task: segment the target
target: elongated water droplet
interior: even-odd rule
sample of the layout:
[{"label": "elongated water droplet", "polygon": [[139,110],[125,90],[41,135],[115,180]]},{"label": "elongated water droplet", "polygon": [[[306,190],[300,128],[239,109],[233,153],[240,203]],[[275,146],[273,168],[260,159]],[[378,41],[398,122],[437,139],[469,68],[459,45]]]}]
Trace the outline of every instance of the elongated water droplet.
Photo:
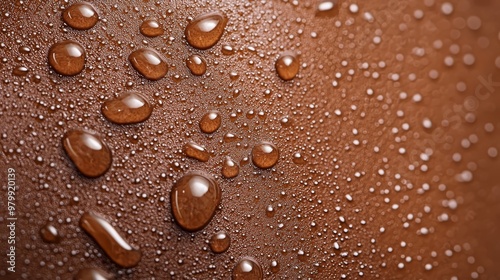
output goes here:
[{"label": "elongated water droplet", "polygon": [[186,65],[193,75],[201,76],[201,75],[205,74],[207,68],[205,59],[197,55],[192,55],[187,59],[186,60]]},{"label": "elongated water droplet", "polygon": [[141,74],[146,78],[150,80],[158,80],[162,78],[167,74],[168,70],[168,66],[164,57],[155,50],[150,48],[144,48],[132,52],[129,56],[129,60],[133,67]]},{"label": "elongated water droplet", "polygon": [[27,67],[23,66],[19,66],[19,67],[14,68],[13,73],[12,71],[13,75],[18,76],[25,76],[27,75],[29,71]]},{"label": "elongated water droplet", "polygon": [[144,36],[153,37],[159,36],[163,34],[165,32],[164,31],[157,20],[154,19],[144,20],[140,27],[140,31]]},{"label": "elongated water droplet", "polygon": [[193,171],[185,175],[176,182],[173,187],[171,193],[171,205],[174,218],[180,227],[188,231],[196,231],[205,227],[210,221],[215,213],[215,211],[219,204],[221,199],[221,192],[220,188],[211,175],[197,171]]},{"label": "elongated water droplet", "polygon": [[231,45],[225,44],[223,46],[222,44],[221,50],[222,54],[227,55],[233,55],[235,52],[235,50]]},{"label": "elongated water droplet", "polygon": [[136,249],[129,245],[110,223],[96,214],[87,212],[82,215],[79,224],[99,245],[112,261],[125,268],[130,268],[136,266],[139,262],[141,260],[142,254],[140,250]]},{"label": "elongated water droplet", "polygon": [[133,93],[129,93],[121,96],[117,98],[109,100],[103,103],[101,110],[102,114],[110,121],[119,124],[132,124],[142,122],[148,119],[151,114],[153,109],[149,102],[143,97],[139,94]]},{"label": "elongated water droplet", "polygon": [[191,158],[193,158],[203,162],[207,162],[209,160],[210,156],[210,155],[207,150],[203,147],[193,142],[188,142],[190,143],[185,144],[183,148],[183,151],[185,155]]},{"label": "elongated water droplet", "polygon": [[232,178],[236,177],[239,173],[239,166],[232,158],[228,157],[226,157],[223,162],[222,171],[222,175],[226,178]]},{"label": "elongated water droplet", "polygon": [[101,269],[97,268],[84,268],[79,270],[79,272],[75,275],[74,280],[108,280],[113,279],[113,275]]},{"label": "elongated water droplet", "polygon": [[257,167],[265,169],[273,167],[277,162],[279,158],[279,152],[277,148],[274,144],[267,142],[263,142],[254,146],[252,150],[252,161]]},{"label": "elongated water droplet", "polygon": [[318,4],[316,12],[316,16],[323,17],[330,17],[338,15],[339,5],[338,0],[323,0],[318,3]]},{"label": "elongated water droplet", "polygon": [[211,250],[215,253],[222,253],[228,250],[228,249],[230,245],[230,239],[229,235],[225,232],[224,231],[220,231],[212,235],[212,236],[209,243]]},{"label": "elongated water droplet", "polygon": [[98,14],[93,5],[87,2],[79,2],[70,6],[63,11],[62,16],[64,22],[74,29],[83,30],[89,29],[93,27],[98,21]]},{"label": "elongated water droplet", "polygon": [[226,25],[228,20],[226,16],[220,12],[212,12],[200,15],[195,18],[186,26],[185,33],[186,38],[189,44],[195,48],[204,50],[212,47],[219,41],[223,34]]},{"label": "elongated water droplet", "polygon": [[293,54],[289,53],[284,53],[279,57],[275,64],[275,66],[278,76],[282,79],[286,81],[293,79],[297,74],[299,70],[300,65],[298,60]]},{"label": "elongated water droplet", "polygon": [[85,51],[82,46],[78,43],[73,41],[66,41],[60,42],[52,45],[49,50],[48,58],[50,66],[59,74],[68,76],[72,76],[80,73],[84,69],[85,65],[85,59],[86,55]]},{"label": "elongated water droplet", "polygon": [[63,146],[65,151],[78,170],[84,175],[90,177],[97,177],[103,175],[109,168],[111,166],[112,158],[111,152],[107,146],[98,135],[92,132],[80,130],[73,130],[66,133],[63,138]]},{"label": "elongated water droplet", "polygon": [[254,259],[250,257],[245,257],[239,261],[233,269],[232,276],[232,280],[259,280],[263,279],[263,272],[261,267],[259,263]]},{"label": "elongated water droplet", "polygon": [[207,133],[213,133],[218,130],[221,124],[222,119],[218,111],[211,111],[207,113],[200,119],[199,126],[202,132]]},{"label": "elongated water droplet", "polygon": [[48,243],[56,243],[60,242],[61,238],[58,231],[54,226],[50,224],[46,224],[45,226],[40,229],[40,234],[43,240]]}]

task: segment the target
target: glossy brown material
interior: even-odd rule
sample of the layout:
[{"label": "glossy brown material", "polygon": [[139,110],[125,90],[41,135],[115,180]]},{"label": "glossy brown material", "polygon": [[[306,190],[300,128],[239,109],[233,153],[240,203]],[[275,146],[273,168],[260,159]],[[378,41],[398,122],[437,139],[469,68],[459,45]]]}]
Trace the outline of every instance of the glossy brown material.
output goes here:
[{"label": "glossy brown material", "polygon": [[102,114],[110,121],[117,124],[130,124],[139,123],[144,121],[148,119],[151,115],[153,108],[151,104],[144,97],[139,94],[133,93],[127,93],[117,98],[111,99],[104,102],[101,108]]},{"label": "glossy brown material", "polygon": [[83,130],[71,130],[66,133],[63,138],[62,141],[65,152],[76,167],[82,174],[88,177],[98,177],[104,174],[110,168],[112,161],[112,155],[110,150],[98,135],[92,132]]},{"label": "glossy brown material", "polygon": [[218,130],[221,125],[222,121],[222,117],[218,111],[210,111],[205,114],[202,117],[199,122],[199,126],[202,132],[210,134],[213,133]]},{"label": "glossy brown material", "polygon": [[160,24],[157,20],[153,19],[150,19],[143,21],[141,25],[140,26],[140,31],[144,36],[151,37],[156,37],[161,35],[165,32],[164,31]]},{"label": "glossy brown material", "polygon": [[185,29],[185,35],[186,39],[191,46],[198,49],[204,50],[212,47],[219,41],[223,34],[228,20],[226,16],[220,12],[211,12],[209,13],[202,14],[196,17],[190,22],[188,24]]},{"label": "glossy brown material", "polygon": [[155,50],[150,48],[144,48],[132,52],[129,56],[129,60],[133,67],[142,75],[147,79],[156,81],[162,78],[167,74],[168,70],[168,66],[164,57],[159,53]]},{"label": "glossy brown material", "polygon": [[141,260],[142,254],[140,250],[133,247],[124,239],[110,223],[101,217],[91,212],[86,212],[81,216],[79,224],[99,245],[112,261],[124,268],[130,268],[136,266],[139,262]]},{"label": "glossy brown material", "polygon": [[62,17],[65,23],[74,29],[83,30],[89,29],[93,27],[98,21],[99,17],[97,12],[93,5],[87,2],[78,2],[72,5],[65,9],[62,13]]},{"label": "glossy brown material", "polygon": [[273,144],[268,142],[261,142],[253,147],[251,157],[252,155],[252,161],[254,165],[260,168],[265,169],[273,167],[278,162],[279,158],[279,151],[277,147]]},{"label": "glossy brown material", "polygon": [[183,146],[183,151],[185,155],[191,158],[196,159],[203,162],[207,162],[209,160],[210,156],[210,155],[206,149],[202,146],[194,142],[189,142]]},{"label": "glossy brown material", "polygon": [[48,61],[50,66],[59,74],[67,76],[73,76],[79,74],[85,67],[85,61],[86,53],[83,47],[77,42],[68,40],[56,43],[51,46],[48,53]]}]

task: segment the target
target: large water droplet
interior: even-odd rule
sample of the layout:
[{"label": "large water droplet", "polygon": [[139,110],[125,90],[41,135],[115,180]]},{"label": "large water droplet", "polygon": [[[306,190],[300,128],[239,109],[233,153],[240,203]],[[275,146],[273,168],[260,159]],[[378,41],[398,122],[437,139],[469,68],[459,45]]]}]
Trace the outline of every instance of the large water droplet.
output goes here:
[{"label": "large water droplet", "polygon": [[194,171],[186,174],[176,182],[171,191],[171,205],[174,218],[181,228],[188,231],[196,231],[202,229],[210,222],[221,199],[221,192],[220,188],[213,178],[209,175],[198,171]]},{"label": "large water droplet", "polygon": [[239,167],[237,163],[231,158],[230,157],[226,157],[223,162],[222,169],[222,175],[226,178],[232,178],[236,177],[239,173]]},{"label": "large water droplet", "polygon": [[86,55],[85,51],[82,46],[78,43],[73,41],[65,41],[53,44],[50,48],[48,58],[50,66],[59,74],[68,76],[72,76],[80,73],[84,69],[85,65],[85,59]]},{"label": "large water droplet", "polygon": [[90,177],[97,177],[103,175],[108,170],[111,165],[112,159],[111,151],[109,149],[99,136],[92,132],[79,130],[73,130],[66,133],[63,138],[63,146],[68,156],[80,172],[84,175]]},{"label": "large water droplet", "polygon": [[233,269],[232,276],[232,280],[259,280],[263,279],[263,272],[261,267],[259,263],[254,259],[250,257],[245,257],[239,261]]},{"label": "large water droplet", "polygon": [[97,268],[83,268],[75,275],[74,280],[108,280],[113,279],[113,275],[101,269]]},{"label": "large water droplet", "polygon": [[210,156],[210,155],[207,150],[203,147],[193,142],[188,142],[190,143],[185,144],[183,148],[183,151],[185,155],[191,158],[193,158],[203,162],[207,162],[209,160]]},{"label": "large water droplet", "polygon": [[61,236],[59,234],[58,230],[53,225],[47,224],[45,226],[40,229],[40,234],[43,240],[48,243],[57,243],[61,240]]},{"label": "large water droplet", "polygon": [[158,80],[162,78],[167,74],[168,70],[168,66],[164,57],[155,50],[150,48],[144,48],[132,52],[129,56],[129,60],[133,67],[141,74],[146,78],[150,80]]},{"label": "large water droplet", "polygon": [[215,45],[219,41],[223,34],[226,25],[228,20],[226,16],[219,12],[212,12],[204,14],[198,16],[186,26],[185,33],[186,38],[189,44],[195,48],[204,50],[209,48]]},{"label": "large water droplet", "polygon": [[293,79],[297,74],[299,70],[300,65],[298,60],[293,54],[289,53],[284,53],[279,57],[275,64],[276,71],[280,78],[286,81]]},{"label": "large water droplet", "polygon": [[277,148],[274,144],[267,142],[263,142],[254,146],[252,150],[252,161],[257,167],[265,169],[273,167],[277,162],[279,158],[279,152]]},{"label": "large water droplet", "polygon": [[98,20],[98,15],[94,7],[90,3],[86,2],[79,2],[70,6],[63,11],[62,15],[63,21],[71,27],[80,30],[84,30],[92,28],[96,24]]},{"label": "large water droplet", "polygon": [[339,7],[338,0],[323,0],[318,3],[316,12],[316,16],[325,17],[329,17],[336,16],[338,13]]},{"label": "large water droplet", "polygon": [[187,59],[186,60],[186,65],[193,75],[201,76],[201,75],[205,74],[207,66],[206,63],[205,59],[197,55],[192,55]]},{"label": "large water droplet", "polygon": [[112,99],[104,102],[101,108],[102,114],[110,121],[119,124],[130,124],[142,122],[148,119],[152,112],[153,108],[146,99],[139,94],[132,93],[128,93],[123,95],[118,98]]},{"label": "large water droplet", "polygon": [[140,32],[145,36],[152,37],[160,36],[164,33],[164,31],[161,27],[158,21],[154,19],[148,19],[150,20],[146,20],[141,24],[140,28]]},{"label": "large water droplet", "polygon": [[225,232],[224,231],[220,231],[212,235],[212,236],[209,243],[211,250],[215,253],[222,253],[228,250],[228,249],[230,245],[230,239],[229,235]]},{"label": "large water droplet", "polygon": [[130,246],[109,222],[95,214],[86,212],[81,216],[79,224],[99,245],[112,261],[121,266],[127,268],[135,267],[141,259],[142,255],[141,251]]},{"label": "large water droplet", "polygon": [[211,111],[207,113],[200,119],[199,126],[202,132],[207,133],[213,133],[219,129],[222,120],[220,115],[218,111]]}]

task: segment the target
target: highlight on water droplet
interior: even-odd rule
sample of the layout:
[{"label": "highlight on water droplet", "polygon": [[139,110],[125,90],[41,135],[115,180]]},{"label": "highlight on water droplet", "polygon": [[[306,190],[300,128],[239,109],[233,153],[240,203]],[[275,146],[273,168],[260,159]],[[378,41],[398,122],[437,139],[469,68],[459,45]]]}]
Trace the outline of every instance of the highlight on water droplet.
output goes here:
[{"label": "highlight on water droplet", "polygon": [[105,101],[101,107],[101,111],[105,118],[114,123],[119,124],[130,124],[139,123],[144,121],[148,119],[151,115],[153,108],[149,102],[141,94],[135,93],[127,93],[119,97]]},{"label": "highlight on water droplet", "polygon": [[267,142],[261,142],[253,147],[252,152],[252,161],[254,165],[260,168],[265,169],[273,167],[277,163],[279,159],[279,152],[277,148],[274,144]]},{"label": "highlight on water droplet", "polygon": [[73,41],[67,40],[52,45],[49,50],[48,56],[48,60],[51,67],[59,74],[69,76],[77,75],[84,69],[85,65],[85,61],[86,53],[83,47],[78,43]]},{"label": "highlight on water droplet", "polygon": [[86,30],[92,28],[98,21],[98,14],[96,10],[93,5],[87,2],[83,1],[74,4],[65,9],[62,14],[63,21],[71,27],[75,29],[82,30]]},{"label": "highlight on water droplet", "polygon": [[339,5],[339,0],[322,0],[317,4],[316,15],[316,16],[323,17],[332,17],[338,15]]},{"label": "highlight on water droplet", "polygon": [[263,279],[263,273],[262,268],[258,262],[254,258],[250,257],[244,257],[239,261],[233,269],[232,274],[232,280],[259,280]]},{"label": "highlight on water droplet", "polygon": [[299,70],[300,65],[298,59],[293,54],[289,52],[284,52],[286,53],[281,54],[279,58],[277,60],[275,64],[275,68],[279,77],[284,80],[287,81],[293,79],[297,74]]},{"label": "highlight on water droplet", "polygon": [[99,268],[83,268],[78,271],[78,272],[73,279],[76,280],[109,280],[113,279],[113,275]]},{"label": "highlight on water droplet", "polygon": [[199,126],[201,131],[208,134],[213,133],[218,130],[221,124],[222,120],[220,113],[218,111],[212,110],[214,111],[210,111],[203,115],[199,122]]},{"label": "highlight on water droplet", "polygon": [[168,66],[164,57],[159,53],[155,50],[150,48],[143,48],[132,52],[129,56],[129,60],[133,67],[141,74],[146,78],[150,80],[158,80],[162,78],[167,74],[168,70]]},{"label": "highlight on water droplet", "polygon": [[185,36],[187,41],[192,47],[203,50],[210,48],[216,44],[220,39],[224,32],[225,27],[228,21],[227,17],[220,12],[216,11],[203,14],[196,17],[186,26],[185,31]]},{"label": "highlight on water droplet", "polygon": [[186,65],[190,71],[193,75],[200,76],[206,73],[207,66],[204,58],[200,56],[196,55],[192,55],[186,59]]}]

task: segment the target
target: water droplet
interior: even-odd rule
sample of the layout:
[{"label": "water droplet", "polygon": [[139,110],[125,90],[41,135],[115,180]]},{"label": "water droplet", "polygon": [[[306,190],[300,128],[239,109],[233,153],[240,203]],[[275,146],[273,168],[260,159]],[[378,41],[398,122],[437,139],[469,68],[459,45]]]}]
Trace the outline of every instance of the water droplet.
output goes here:
[{"label": "water droplet", "polygon": [[213,133],[218,130],[221,124],[221,117],[218,111],[211,111],[207,113],[200,119],[199,126],[202,132],[207,133]]},{"label": "water droplet", "polygon": [[221,50],[222,54],[227,55],[233,55],[235,53],[235,49],[231,46],[227,44],[223,44],[225,45],[222,45]]},{"label": "water droplet", "polygon": [[109,149],[99,136],[92,132],[79,130],[73,130],[66,133],[63,138],[63,146],[68,156],[80,172],[84,175],[90,177],[97,177],[103,175],[108,170],[111,165],[112,159],[111,151]]},{"label": "water droplet", "polygon": [[316,16],[325,17],[330,17],[338,15],[338,0],[323,0],[318,3],[318,4],[316,12]]},{"label": "water droplet", "polygon": [[94,7],[90,3],[86,2],[79,2],[70,6],[63,11],[62,15],[63,21],[71,27],[75,29],[82,30],[86,30],[91,28],[97,23],[98,19],[98,15]]},{"label": "water droplet", "polygon": [[159,36],[163,34],[165,32],[164,31],[157,20],[153,19],[151,19],[143,21],[140,27],[140,31],[144,36],[153,37]]},{"label": "water droplet", "polygon": [[27,75],[29,70],[28,69],[28,68],[24,66],[21,66],[14,68],[13,73],[12,71],[13,75],[18,76],[25,76]]},{"label": "water droplet", "polygon": [[101,269],[97,268],[83,268],[75,275],[74,280],[108,280],[113,279],[113,275]]},{"label": "water droplet", "polygon": [[231,158],[230,157],[226,157],[223,162],[222,171],[222,175],[226,178],[232,178],[236,177],[239,173],[239,167],[237,163]]},{"label": "water droplet", "polygon": [[219,204],[221,199],[221,192],[220,188],[211,175],[197,171],[193,171],[185,175],[176,182],[172,189],[171,196],[171,205],[174,218],[181,228],[188,231],[196,231],[205,227],[210,221],[215,213],[215,211]]},{"label": "water droplet", "polygon": [[299,62],[297,58],[293,55],[289,53],[284,53],[279,57],[275,64],[276,71],[280,78],[286,81],[293,79],[297,74],[299,70]]},{"label": "water droplet", "polygon": [[245,257],[239,261],[233,269],[232,276],[232,280],[256,280],[263,279],[263,272],[261,267],[258,262],[254,259],[250,257]]},{"label": "water droplet", "polygon": [[222,253],[228,250],[228,249],[230,245],[230,239],[229,235],[225,232],[223,230],[212,235],[211,239],[209,244],[211,249],[214,253]]},{"label": "water droplet", "polygon": [[43,240],[48,243],[56,243],[60,242],[61,238],[57,229],[52,225],[48,224],[46,225],[40,229],[40,234]]},{"label": "water droplet", "polygon": [[65,41],[53,44],[50,48],[48,58],[50,66],[59,74],[68,76],[72,76],[80,73],[84,69],[85,65],[85,58],[86,54],[84,48],[78,43],[73,41]]},{"label": "water droplet", "polygon": [[207,150],[203,147],[193,142],[188,142],[190,143],[185,144],[183,148],[183,151],[185,155],[191,158],[193,158],[203,162],[207,162],[209,160],[210,156],[210,155]]},{"label": "water droplet", "polygon": [[211,12],[200,15],[195,18],[186,26],[185,33],[186,38],[189,44],[195,48],[203,50],[210,48],[218,42],[222,36],[226,25],[228,20],[226,16],[219,12]]},{"label": "water droplet", "polygon": [[138,250],[129,245],[109,222],[95,214],[87,212],[82,215],[79,224],[99,245],[112,261],[125,268],[130,268],[136,266],[141,259],[142,255],[141,251]]},{"label": "water droplet", "polygon": [[252,161],[257,167],[265,169],[273,167],[277,162],[279,158],[279,152],[277,148],[274,144],[266,142],[262,142],[262,143],[255,145],[252,150]]},{"label": "water droplet", "polygon": [[205,74],[207,67],[205,59],[197,55],[192,55],[187,59],[186,60],[186,65],[189,69],[193,75],[201,76],[201,75]]},{"label": "water droplet", "polygon": [[305,164],[306,162],[305,158],[303,156],[300,152],[295,152],[297,153],[294,153],[292,161],[296,164],[301,165],[301,164]]},{"label": "water droplet", "polygon": [[102,114],[110,121],[119,124],[132,124],[142,122],[146,120],[150,117],[153,108],[146,99],[139,94],[132,93],[128,93],[123,95],[118,98],[112,99],[107,101],[102,104],[101,110]]},{"label": "water droplet", "polygon": [[168,66],[164,57],[155,50],[150,48],[144,48],[132,52],[129,56],[129,60],[133,67],[141,74],[146,78],[150,80],[158,80],[162,78],[167,74],[168,70]]}]

